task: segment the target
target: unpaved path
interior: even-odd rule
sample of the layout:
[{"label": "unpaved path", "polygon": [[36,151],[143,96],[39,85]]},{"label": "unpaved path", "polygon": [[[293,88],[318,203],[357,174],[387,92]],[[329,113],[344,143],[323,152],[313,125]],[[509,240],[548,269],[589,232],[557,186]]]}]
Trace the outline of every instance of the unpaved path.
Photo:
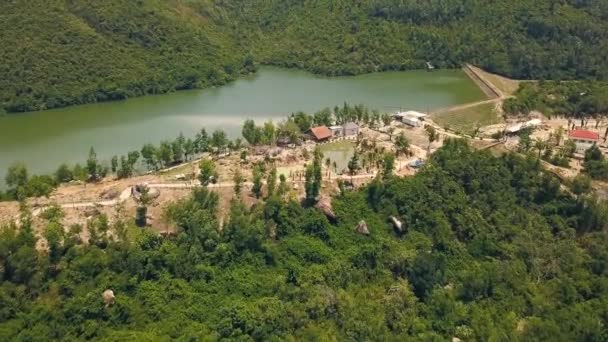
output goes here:
[{"label": "unpaved path", "polygon": [[495,104],[500,103],[505,99],[503,98],[498,98],[496,99],[484,100],[465,104],[448,107],[442,108],[429,113],[431,114],[446,113],[454,111],[462,110],[474,107],[481,105],[493,103]]},{"label": "unpaved path", "polygon": [[[131,198],[132,187],[128,187],[122,191],[118,198],[111,200],[92,201],[82,202],[60,203],[56,204],[60,207],[68,209],[77,208],[97,207],[98,206],[110,207],[124,202]],[[191,182],[179,182],[167,183],[147,184],[148,187],[152,189],[189,189],[201,187],[203,186],[197,181],[193,181]],[[351,176],[347,175],[335,176],[327,180],[331,182],[336,182],[339,180],[355,180],[370,179],[376,176],[375,172],[370,174],[363,174]],[[234,182],[223,182],[215,184],[210,184],[206,187],[210,189],[229,188],[233,188],[235,184]],[[36,217],[51,206],[43,206],[32,210],[32,216]],[[244,182],[242,186],[249,187],[253,187],[253,182]],[[291,184],[304,183],[304,180],[292,180]],[[411,162],[409,159],[407,163]]]}]

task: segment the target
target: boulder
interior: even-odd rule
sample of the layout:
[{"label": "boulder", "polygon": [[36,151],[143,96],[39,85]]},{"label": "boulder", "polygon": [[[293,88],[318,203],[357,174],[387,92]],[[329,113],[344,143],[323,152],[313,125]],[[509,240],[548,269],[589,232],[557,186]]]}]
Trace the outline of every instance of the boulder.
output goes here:
[{"label": "boulder", "polygon": [[403,224],[399,219],[394,216],[391,216],[390,219],[391,223],[392,222],[394,229],[400,233],[403,233],[404,229]]},{"label": "boulder", "polygon": [[115,303],[115,297],[114,292],[110,289],[108,289],[104,291],[102,295],[104,302],[107,308],[108,307]]},{"label": "boulder", "polygon": [[88,218],[100,215],[100,212],[98,208],[94,207],[86,207],[84,210],[84,216]]},{"label": "boulder", "polygon": [[120,191],[115,188],[111,188],[104,191],[100,194],[101,199],[106,200],[111,200],[116,199],[119,195],[120,197]]},{"label": "boulder", "polygon": [[175,232],[169,231],[165,231],[160,233],[160,235],[164,238],[170,239],[175,238],[179,235]]},{"label": "boulder", "polygon": [[369,230],[365,221],[363,220],[361,220],[358,225],[357,224],[356,231],[357,233],[362,235],[369,236],[370,234]]},{"label": "boulder", "polygon": [[324,197],[319,200],[315,206],[315,208],[319,209],[327,218],[330,222],[334,223],[337,221],[337,217],[333,211],[331,200],[328,198]]}]

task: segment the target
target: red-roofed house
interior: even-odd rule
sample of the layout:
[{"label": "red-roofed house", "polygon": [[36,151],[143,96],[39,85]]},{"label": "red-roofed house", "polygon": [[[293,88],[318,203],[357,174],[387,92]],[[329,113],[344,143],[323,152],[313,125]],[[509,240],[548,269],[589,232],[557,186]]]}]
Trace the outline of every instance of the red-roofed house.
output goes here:
[{"label": "red-roofed house", "polygon": [[333,136],[332,132],[328,127],[324,126],[317,126],[319,127],[314,127],[310,129],[311,134],[316,141],[322,141],[329,140]]},{"label": "red-roofed house", "polygon": [[576,147],[576,152],[583,154],[586,150],[590,148],[595,144],[599,142],[599,133],[591,131],[585,130],[577,130],[579,129],[570,131],[569,135],[569,139],[575,143]]}]

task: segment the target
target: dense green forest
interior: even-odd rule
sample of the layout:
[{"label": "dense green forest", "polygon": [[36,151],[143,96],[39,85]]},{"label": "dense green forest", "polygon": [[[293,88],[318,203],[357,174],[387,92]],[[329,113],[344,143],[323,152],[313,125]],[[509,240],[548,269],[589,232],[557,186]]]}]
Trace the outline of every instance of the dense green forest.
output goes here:
[{"label": "dense green forest", "polygon": [[[345,190],[332,201],[336,218],[330,222],[320,211],[287,199],[281,189],[250,209],[235,200],[223,225],[217,216],[218,195],[203,188],[168,208],[167,215],[178,227],[178,235],[166,238],[132,227],[132,220],[118,214],[113,219],[100,214],[88,223],[89,241],[79,240],[80,226],[61,229],[61,210],[53,207],[42,214],[47,223],[44,233],[49,251],[38,253],[29,215],[23,217],[20,228],[4,226],[0,235],[0,341],[94,340],[138,340],[155,341],[184,340],[409,340],[442,341],[456,337],[468,341],[518,340],[535,341],[600,341],[608,339],[608,260],[606,227],[608,211],[585,187],[573,186],[571,192],[561,189],[559,181],[541,169],[537,160],[509,154],[497,157],[486,151],[474,153],[463,141],[453,140],[433,155],[426,167],[414,177],[398,178],[386,173],[361,191]],[[355,228],[364,219],[370,235],[359,234]],[[103,292],[112,289],[116,297],[104,303]],[[392,215],[402,222],[400,230],[388,220]]]},{"label": "dense green forest", "polygon": [[230,13],[237,13],[235,22],[242,41],[256,42],[253,47],[262,62],[287,66],[302,67],[320,73],[341,75],[383,70],[421,68],[427,60],[440,67],[458,67],[465,62],[476,64],[490,71],[516,78],[534,79],[589,78],[608,78],[607,50],[608,42],[608,5],[602,0],[579,1],[571,0],[557,2],[552,0],[435,0],[431,1],[405,0],[309,1],[256,0],[250,1],[221,1],[222,6],[230,8]]},{"label": "dense green forest", "polygon": [[0,2],[0,41],[3,47],[0,51],[0,106],[9,112],[45,109],[89,102],[124,99],[130,97],[191,88],[223,84],[234,79],[243,71],[253,71],[252,58],[247,58],[209,17],[201,6],[187,6],[179,1],[133,1],[41,0],[21,1]]},{"label": "dense green forest", "polygon": [[549,79],[607,79],[608,74],[608,4],[602,0],[514,0],[435,0],[431,1],[405,0],[308,1],[262,0],[91,1],[83,0],[18,1],[0,2],[0,107],[9,112],[45,109],[81,103],[119,99],[146,94],[222,84],[255,69],[254,62],[301,68],[328,75],[346,75],[377,71],[422,68],[427,60],[439,67],[458,67],[467,61],[491,71],[516,78]]}]

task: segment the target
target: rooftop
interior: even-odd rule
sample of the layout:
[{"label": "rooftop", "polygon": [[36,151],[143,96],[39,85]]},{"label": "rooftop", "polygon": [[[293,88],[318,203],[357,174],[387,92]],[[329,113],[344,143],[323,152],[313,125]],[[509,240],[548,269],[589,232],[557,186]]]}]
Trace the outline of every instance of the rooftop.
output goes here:
[{"label": "rooftop", "polygon": [[349,122],[344,125],[345,130],[346,129],[355,129],[360,127],[355,123],[353,122]]},{"label": "rooftop", "polygon": [[585,130],[573,130],[569,133],[569,137],[573,138],[591,140],[599,140],[599,133],[591,131]]},{"label": "rooftop", "polygon": [[424,118],[428,115],[417,111],[407,111],[405,112],[398,112],[395,116],[402,117],[423,118]]},{"label": "rooftop", "polygon": [[317,140],[321,140],[330,138],[332,137],[332,133],[330,129],[328,127],[324,126],[317,126],[319,127],[315,127],[311,128],[311,132]]}]

